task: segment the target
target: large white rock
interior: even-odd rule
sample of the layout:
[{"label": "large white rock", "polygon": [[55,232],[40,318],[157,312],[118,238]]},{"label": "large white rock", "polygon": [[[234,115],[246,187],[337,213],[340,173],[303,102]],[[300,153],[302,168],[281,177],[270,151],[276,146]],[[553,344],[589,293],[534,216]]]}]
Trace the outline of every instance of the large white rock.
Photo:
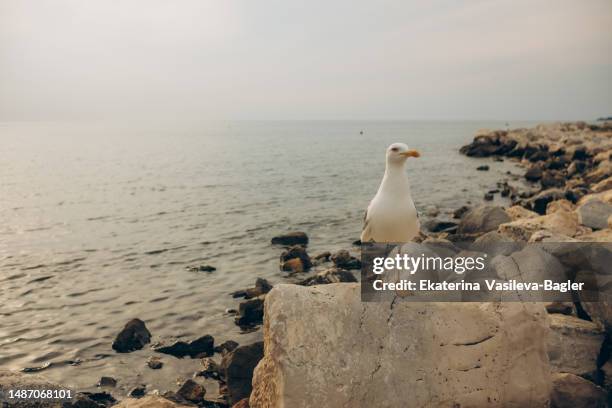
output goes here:
[{"label": "large white rock", "polygon": [[307,287],[292,285],[277,285],[267,296],[265,304],[264,335],[264,357],[255,370],[250,404],[252,408],[271,407],[297,408],[302,407],[481,407],[547,407],[551,387],[550,370],[546,349],[549,325],[543,304],[508,303],[420,303],[399,301],[375,303],[361,303],[359,285],[346,283]]}]

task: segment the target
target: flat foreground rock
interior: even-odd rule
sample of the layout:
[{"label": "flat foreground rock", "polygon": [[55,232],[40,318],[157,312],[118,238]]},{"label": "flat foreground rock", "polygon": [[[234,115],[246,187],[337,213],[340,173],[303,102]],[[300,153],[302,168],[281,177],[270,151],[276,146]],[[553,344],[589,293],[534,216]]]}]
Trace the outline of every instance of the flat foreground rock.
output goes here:
[{"label": "flat foreground rock", "polygon": [[264,357],[255,370],[250,407],[415,407],[432,406],[547,407],[551,389],[550,370],[546,349],[548,330],[546,311],[542,304],[513,303],[420,303],[399,301],[375,303],[361,303],[359,284],[342,283],[311,287],[292,285],[277,285],[267,296],[265,304],[264,337],[265,342]]}]

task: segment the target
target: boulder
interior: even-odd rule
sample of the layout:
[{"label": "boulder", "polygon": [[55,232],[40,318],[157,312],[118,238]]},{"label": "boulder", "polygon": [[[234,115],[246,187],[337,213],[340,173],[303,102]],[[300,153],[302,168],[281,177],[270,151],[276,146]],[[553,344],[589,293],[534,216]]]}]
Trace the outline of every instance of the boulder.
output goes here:
[{"label": "boulder", "polygon": [[113,408],[194,408],[190,405],[180,404],[169,400],[160,396],[154,395],[149,395],[139,399],[133,398],[127,398],[123,400],[118,404],[113,406]]},{"label": "boulder", "polygon": [[540,180],[542,177],[543,171],[541,166],[539,165],[533,165],[526,171],[525,175],[525,179],[526,179],[530,181],[535,181],[533,182]]},{"label": "boulder", "polygon": [[309,239],[306,233],[297,231],[299,232],[291,232],[286,234],[273,237],[271,241],[272,244],[289,246],[298,245],[308,245]]},{"label": "boulder", "polygon": [[604,338],[604,334],[602,329],[597,324],[572,316],[560,314],[551,314],[550,319],[551,335],[549,340],[548,353],[551,366],[554,371],[561,372],[570,373],[578,375],[589,375],[596,371],[597,367],[597,360]]},{"label": "boulder", "polygon": [[235,319],[235,323],[240,326],[250,326],[262,323],[263,318],[264,302],[264,296],[262,296],[257,298],[251,299],[240,303],[238,313],[238,315]]},{"label": "boulder", "polygon": [[192,358],[197,358],[214,355],[214,338],[209,335],[205,335],[188,343],[183,341],[177,341],[170,345],[159,345],[154,348],[154,351],[165,354],[171,355],[180,358],[188,356]]},{"label": "boulder", "polygon": [[203,369],[196,374],[205,378],[211,378],[217,380],[221,379],[221,370],[220,366],[216,362],[216,361],[211,358],[205,358],[201,360]]},{"label": "boulder", "polygon": [[608,406],[607,401],[607,392],[600,387],[585,379],[570,373],[553,373],[553,389],[551,395],[551,408],[605,408]]},{"label": "boulder", "polygon": [[324,271],[320,272],[313,276],[307,278],[298,283],[298,285],[307,286],[311,286],[315,285],[336,283],[347,282],[358,282],[352,272],[342,269],[335,268],[331,268]]},{"label": "boulder", "polygon": [[602,242],[607,243],[612,242],[612,229],[608,228],[602,230],[581,234],[576,236],[576,240],[577,239],[584,242]]},{"label": "boulder", "polygon": [[242,290],[236,291],[231,293],[232,297],[237,298],[242,297],[246,299],[251,299],[263,295],[267,293],[272,289],[273,285],[267,280],[263,278],[257,278],[254,287]]},{"label": "boulder", "polygon": [[66,389],[66,387],[53,383],[37,375],[20,373],[8,371],[0,370],[0,406],[4,407],[27,408],[59,408],[62,406],[60,402],[54,401],[45,401],[38,404],[23,402],[25,403],[16,403],[9,406],[7,401],[6,405],[3,405],[4,397],[8,395],[8,390],[33,389],[31,390],[60,389]]},{"label": "boulder", "polygon": [[534,232],[542,230],[546,230],[556,234],[572,237],[578,234],[581,230],[578,221],[578,215],[574,212],[558,211],[548,215],[543,215],[538,217],[521,219],[500,225],[498,229],[498,233],[511,237],[516,240],[528,241]]},{"label": "boulder", "polygon": [[592,200],[599,200],[605,202],[609,204],[612,204],[612,190],[607,190],[600,193],[590,194],[584,195],[578,202],[579,206],[588,202]]},{"label": "boulder", "polygon": [[612,177],[609,177],[597,183],[593,186],[592,187],[592,191],[595,193],[600,193],[608,190],[612,190]]},{"label": "boulder", "polygon": [[263,357],[263,342],[257,342],[246,346],[239,347],[224,356],[221,365],[223,374],[227,387],[228,403],[234,404],[243,399],[248,398],[251,393],[253,372],[256,366]]},{"label": "boulder", "polygon": [[579,216],[579,222],[585,226],[596,230],[603,229],[608,227],[608,219],[612,214],[612,204],[607,203],[599,200],[591,200],[579,206],[576,210]]},{"label": "boulder", "polygon": [[191,379],[189,379],[184,382],[176,393],[180,397],[187,401],[195,403],[199,403],[203,402],[206,392],[204,386],[198,383]]},{"label": "boulder", "polygon": [[432,219],[424,223],[423,226],[428,231],[436,233],[441,232],[455,232],[459,223],[453,221],[436,219]]},{"label": "boulder", "polygon": [[527,201],[528,208],[542,215],[546,214],[546,207],[550,202],[566,198],[566,194],[563,190],[556,188],[552,188],[550,189],[544,190],[539,193]]},{"label": "boulder", "polygon": [[500,303],[434,303],[395,301],[391,302],[361,302],[360,284],[334,284],[312,287],[277,285],[267,296],[264,330],[265,354],[255,371],[250,407],[376,407],[383,401],[385,407],[473,406],[504,407],[546,407],[551,387],[545,340],[547,336],[546,312],[542,304]]},{"label": "boulder", "polygon": [[546,214],[551,214],[558,211],[573,211],[575,207],[573,203],[568,200],[564,199],[560,199],[560,200],[553,201],[547,204],[546,210]]},{"label": "boulder", "polygon": [[511,219],[501,206],[480,206],[468,211],[462,218],[458,226],[457,231],[458,234],[483,234],[497,229],[499,225],[511,221]]},{"label": "boulder", "polygon": [[225,354],[224,353],[232,351],[240,345],[236,342],[232,340],[227,340],[219,345],[214,347],[214,351],[217,353]]},{"label": "boulder", "polygon": [[112,348],[116,351],[121,353],[125,353],[141,349],[150,342],[151,334],[146,327],[145,323],[139,319],[133,319],[128,321],[122,330],[118,334],[112,344]]},{"label": "boulder", "polygon": [[581,302],[582,307],[592,320],[593,321],[605,329],[608,334],[612,337],[612,297],[610,293],[611,289],[608,286],[606,293],[600,294],[600,298],[598,302]]},{"label": "boulder", "polygon": [[515,206],[510,207],[505,210],[510,217],[513,222],[520,219],[530,218],[534,218],[540,215],[523,207],[518,205],[513,205]]}]

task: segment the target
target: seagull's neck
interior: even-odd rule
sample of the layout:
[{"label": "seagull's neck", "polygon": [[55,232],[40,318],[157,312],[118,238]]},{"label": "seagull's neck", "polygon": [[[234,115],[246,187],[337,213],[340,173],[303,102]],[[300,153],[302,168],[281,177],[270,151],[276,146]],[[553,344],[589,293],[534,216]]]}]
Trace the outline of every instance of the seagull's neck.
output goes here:
[{"label": "seagull's neck", "polygon": [[386,168],[378,193],[382,193],[396,195],[403,195],[407,194],[410,195],[410,187],[405,169],[405,163],[387,163]]}]

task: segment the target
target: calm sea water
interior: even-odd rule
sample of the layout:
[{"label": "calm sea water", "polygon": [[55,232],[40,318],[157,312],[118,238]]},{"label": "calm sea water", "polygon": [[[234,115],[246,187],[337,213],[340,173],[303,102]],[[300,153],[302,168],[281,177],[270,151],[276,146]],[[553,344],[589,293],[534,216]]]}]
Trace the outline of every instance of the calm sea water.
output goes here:
[{"label": "calm sea water", "polygon": [[[423,153],[421,158],[408,163],[414,198],[419,211],[434,204],[445,214],[469,202],[480,203],[484,192],[493,187],[514,164],[490,162],[491,172],[475,171],[484,161],[458,155],[458,148],[471,139],[478,128],[504,128],[504,122],[288,122],[217,122],[194,126],[110,126],[78,124],[0,124],[0,368],[18,370],[27,367],[45,367],[44,376],[79,389],[93,386],[103,374],[119,379],[119,396],[135,384],[146,383],[150,389],[175,389],[176,378],[189,378],[200,363],[196,360],[179,360],[166,356],[163,370],[148,370],[144,360],[153,353],[147,349],[129,354],[116,354],[110,348],[113,338],[127,320],[137,316],[145,321],[156,341],[212,334],[219,342],[230,339],[246,344],[262,337],[260,331],[243,335],[224,310],[238,305],[227,293],[251,285],[258,276],[276,283],[288,280],[278,268],[280,248],[269,245],[270,237],[287,231],[304,230],[311,237],[310,253],[351,248],[351,242],[359,237],[364,209],[376,191],[384,170],[385,147],[393,142],[404,142]],[[214,273],[190,272],[185,267],[202,264],[216,266]]]}]

